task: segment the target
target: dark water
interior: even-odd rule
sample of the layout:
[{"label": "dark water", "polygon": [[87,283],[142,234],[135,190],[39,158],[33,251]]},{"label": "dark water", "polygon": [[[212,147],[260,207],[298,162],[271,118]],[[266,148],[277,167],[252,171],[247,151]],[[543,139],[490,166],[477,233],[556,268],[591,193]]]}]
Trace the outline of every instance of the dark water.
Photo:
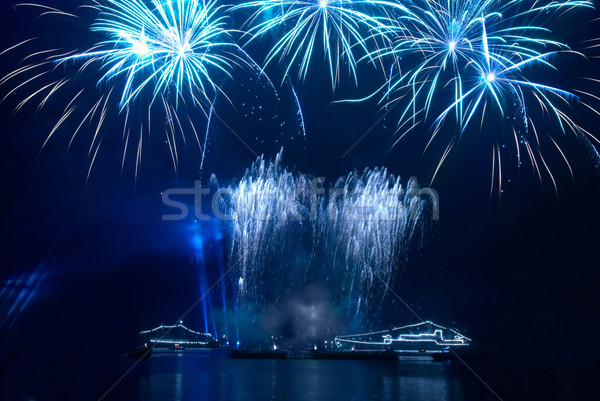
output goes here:
[{"label": "dark water", "polygon": [[[239,360],[181,353],[177,354],[156,354],[146,361],[142,361],[132,376],[128,378],[130,390],[136,389],[133,399],[153,401],[174,400],[299,400],[417,400],[421,399],[438,400],[466,400],[465,389],[459,377],[453,373],[452,367],[426,359],[413,358],[396,361],[253,360]],[[118,398],[123,395],[118,391],[113,395]]]},{"label": "dark water", "polygon": [[321,360],[240,360],[227,358],[227,354],[211,352],[184,352],[178,353],[153,354],[149,359],[138,361],[116,356],[108,356],[98,359],[99,355],[84,358],[40,360],[5,367],[0,400],[118,400],[139,401],[268,400],[303,401],[314,400],[456,400],[557,400],[596,399],[595,390],[585,391],[580,384],[598,383],[594,372],[541,371],[529,372],[493,368],[490,361],[469,362],[469,366],[480,378],[460,362],[437,362],[424,358],[401,358],[397,361]]}]

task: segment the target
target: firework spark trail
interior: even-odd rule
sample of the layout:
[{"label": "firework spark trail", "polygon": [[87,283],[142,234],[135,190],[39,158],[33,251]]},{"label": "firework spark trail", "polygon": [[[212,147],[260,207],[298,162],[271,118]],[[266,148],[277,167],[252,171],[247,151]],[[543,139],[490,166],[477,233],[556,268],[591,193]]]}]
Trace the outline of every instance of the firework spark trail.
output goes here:
[{"label": "firework spark trail", "polygon": [[297,113],[300,119],[300,122],[303,134],[303,137],[306,138],[306,130],[305,126],[304,117],[301,105],[294,87],[293,84],[290,84],[297,108]]},{"label": "firework spark trail", "polygon": [[202,153],[200,165],[200,173],[202,173],[205,159],[208,140],[212,119],[214,108],[214,104],[216,100],[211,105],[208,117],[204,141],[204,145],[202,149]]}]

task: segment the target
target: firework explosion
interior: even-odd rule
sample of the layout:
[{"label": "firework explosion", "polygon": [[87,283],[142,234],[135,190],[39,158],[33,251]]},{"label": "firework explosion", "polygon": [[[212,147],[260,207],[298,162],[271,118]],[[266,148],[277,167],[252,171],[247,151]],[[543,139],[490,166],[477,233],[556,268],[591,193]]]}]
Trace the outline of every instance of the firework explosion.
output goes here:
[{"label": "firework explosion", "polygon": [[[423,123],[430,127],[431,135],[428,146],[442,133],[456,132],[445,149],[432,179],[462,134],[479,118],[478,130],[483,133],[486,121],[503,125],[499,138],[493,138],[493,169],[500,193],[502,189],[501,166],[501,149],[509,148],[515,153],[519,166],[526,157],[541,179],[544,171],[548,174],[556,189],[556,182],[540,148],[542,138],[536,125],[553,123],[559,128],[551,131],[563,134],[568,131],[596,138],[576,124],[566,112],[576,102],[587,106],[580,97],[571,92],[537,80],[536,74],[558,71],[554,63],[561,55],[568,54],[585,57],[562,42],[552,39],[550,27],[555,19],[573,10],[593,8],[593,3],[586,1],[553,2],[546,4],[536,3],[530,7],[519,1],[501,2],[482,0],[478,1],[420,1],[407,6],[407,12],[397,18],[397,23],[389,29],[396,33],[386,35],[392,45],[371,51],[369,58],[393,58],[400,61],[399,73],[391,77],[384,89],[382,100],[387,110],[394,106],[400,109],[396,144],[409,132]],[[548,134],[546,140],[552,143],[570,168],[569,164],[555,138]],[[457,124],[448,124],[451,115]]]},{"label": "firework explosion", "polygon": [[[73,115],[83,115],[73,134],[74,139],[85,127],[92,126],[94,134],[90,150],[90,171],[102,141],[102,127],[112,112],[118,113],[124,120],[123,139],[124,143],[123,164],[129,147],[136,148],[136,169],[141,157],[142,142],[145,132],[149,131],[154,119],[162,120],[175,169],[178,161],[178,143],[187,141],[186,136],[191,135],[198,146],[203,146],[190,114],[197,108],[208,118],[213,113],[212,105],[217,94],[227,97],[215,79],[222,76],[231,77],[230,72],[234,66],[245,66],[260,72],[255,64],[231,38],[232,30],[227,27],[223,8],[214,1],[204,4],[196,1],[182,0],[167,2],[160,0],[145,1],[141,0],[111,0],[104,2],[95,2],[92,8],[99,14],[89,29],[107,39],[95,44],[86,51],[48,56],[47,52],[38,53],[46,58],[42,61],[21,67],[4,78],[0,84],[5,85],[13,83],[10,93],[28,84],[41,82],[60,70],[69,74],[47,84],[43,84],[17,106],[16,113],[29,102],[38,100],[40,108],[59,92],[75,87],[80,88],[65,108],[62,116],[49,134],[48,139]],[[97,98],[92,107],[85,110],[79,110],[79,101],[86,96]],[[134,129],[130,121],[139,115],[147,115],[146,121],[136,118],[140,125],[137,131],[137,143],[131,139]],[[87,81],[91,72],[98,78],[96,87],[89,88]],[[74,17],[70,14],[54,10],[51,12]],[[27,59],[37,56],[33,53]],[[72,65],[78,66],[74,72]]]},{"label": "firework explosion", "polygon": [[357,82],[357,59],[354,53],[358,50],[370,54],[370,48],[378,45],[377,37],[385,39],[390,24],[388,12],[405,9],[399,3],[384,1],[358,0],[354,1],[342,0],[260,0],[243,3],[235,9],[256,9],[245,25],[250,26],[248,33],[256,40],[268,33],[274,31],[281,36],[270,50],[265,61],[266,65],[276,61],[284,65],[285,77],[298,66],[298,79],[304,80],[316,57],[324,57],[327,61],[332,88],[339,82],[341,66],[345,62],[352,78]]}]

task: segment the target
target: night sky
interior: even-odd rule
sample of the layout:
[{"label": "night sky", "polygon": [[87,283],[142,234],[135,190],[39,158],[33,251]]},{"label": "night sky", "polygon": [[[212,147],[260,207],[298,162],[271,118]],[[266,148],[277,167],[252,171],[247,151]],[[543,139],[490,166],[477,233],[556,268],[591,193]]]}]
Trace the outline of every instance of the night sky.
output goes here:
[{"label": "night sky", "polygon": [[[122,149],[118,118],[103,127],[104,141],[88,180],[90,132],[82,132],[69,148],[70,134],[77,122],[69,121],[42,151],[42,145],[69,98],[59,96],[34,116],[34,106],[13,117],[14,97],[0,105],[2,203],[0,288],[29,299],[21,311],[10,310],[18,297],[0,295],[0,336],[13,350],[40,337],[55,347],[39,351],[50,355],[77,354],[88,347],[119,353],[136,344],[138,330],[175,322],[200,295],[191,218],[180,222],[162,222],[161,216],[172,211],[161,203],[161,192],[172,187],[192,187],[197,179],[207,183],[213,173],[224,186],[236,181],[260,154],[272,159],[283,146],[284,164],[298,172],[325,177],[330,183],[351,171],[381,166],[406,180],[415,176],[423,187],[430,186],[440,194],[440,217],[426,237],[423,246],[412,254],[395,289],[425,319],[462,328],[492,354],[525,365],[552,363],[580,366],[598,365],[597,339],[600,328],[597,309],[600,304],[598,248],[600,241],[600,168],[597,154],[588,144],[568,134],[560,144],[573,169],[573,178],[559,155],[550,152],[549,161],[558,184],[558,194],[547,176],[540,180],[529,165],[506,170],[512,177],[499,196],[497,187],[490,196],[492,151],[485,131],[468,130],[431,184],[431,178],[444,148],[443,140],[424,153],[428,132],[417,130],[394,147],[394,109],[378,124],[383,114],[375,100],[364,104],[331,104],[336,99],[361,97],[383,84],[380,71],[361,66],[359,88],[354,88],[345,76],[333,95],[325,69],[317,60],[305,83],[295,83],[305,122],[306,137],[302,132],[289,84],[280,87],[278,101],[269,87],[239,69],[225,87],[234,104],[218,99],[217,112],[246,144],[219,121],[213,120],[203,171],[199,168],[201,152],[192,142],[182,147],[176,172],[161,131],[155,130],[145,143],[137,179],[133,155],[121,170]],[[60,17],[35,18],[39,11],[2,4],[0,14],[0,50],[28,37],[41,36],[40,49],[52,46],[83,48],[94,35],[86,32],[86,21],[73,24]],[[596,33],[598,26],[573,18],[582,29],[557,28],[556,33],[574,45]],[[575,83],[579,74],[600,76],[598,64],[574,65],[564,62],[559,71]],[[12,71],[29,50],[25,49],[0,56],[0,76]],[[202,230],[209,259],[228,252],[207,228]],[[599,119],[578,109],[573,112],[581,124],[597,135]],[[416,318],[406,310],[390,316],[383,313],[386,324],[413,323]],[[187,326],[201,328],[204,323],[200,308],[186,316]],[[217,263],[207,263],[209,282],[219,277]],[[51,5],[71,11],[74,1],[47,1]],[[202,131],[206,124],[200,112],[193,115]],[[251,47],[248,51],[259,61],[263,50]],[[271,69],[273,82],[281,82],[280,70]],[[370,127],[375,126],[351,151],[347,152]],[[21,359],[22,352],[5,358]],[[563,75],[549,78],[561,82]]]}]

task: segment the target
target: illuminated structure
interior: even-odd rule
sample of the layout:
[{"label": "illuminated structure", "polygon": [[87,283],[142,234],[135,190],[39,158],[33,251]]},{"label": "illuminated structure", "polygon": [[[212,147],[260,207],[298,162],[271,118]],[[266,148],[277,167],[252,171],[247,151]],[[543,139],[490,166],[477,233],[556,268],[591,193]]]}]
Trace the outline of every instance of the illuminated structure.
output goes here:
[{"label": "illuminated structure", "polygon": [[335,338],[335,344],[338,349],[349,350],[361,349],[362,350],[389,350],[401,351],[408,350],[439,350],[449,347],[464,347],[470,344],[471,339],[461,334],[455,330],[438,325],[430,321],[393,328],[392,329],[360,334],[339,336]]},{"label": "illuminated structure", "polygon": [[153,329],[139,332],[146,347],[151,347],[154,349],[195,349],[218,348],[219,344],[217,340],[209,333],[205,333],[197,332],[186,327],[181,324],[170,326],[162,325]]}]

